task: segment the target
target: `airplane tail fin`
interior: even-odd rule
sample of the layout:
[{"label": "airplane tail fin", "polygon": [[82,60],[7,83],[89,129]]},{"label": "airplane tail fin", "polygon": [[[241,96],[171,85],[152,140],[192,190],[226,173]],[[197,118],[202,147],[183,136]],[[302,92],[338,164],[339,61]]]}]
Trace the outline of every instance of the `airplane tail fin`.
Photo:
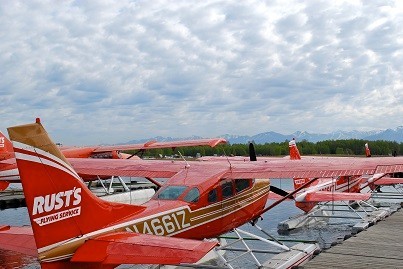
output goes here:
[{"label": "airplane tail fin", "polygon": [[13,147],[11,142],[0,130],[0,160],[1,160],[13,157]]},{"label": "airplane tail fin", "polygon": [[124,204],[119,204],[103,201],[90,192],[55,144],[50,138],[38,118],[35,123],[7,128],[10,138],[13,142],[14,150],[29,214],[39,255],[68,240],[79,237],[114,224],[144,209],[144,207]]},{"label": "airplane tail fin", "polygon": [[308,178],[293,178],[294,188],[295,190],[299,188],[306,183],[310,181],[310,179]]},{"label": "airplane tail fin", "polygon": [[289,149],[290,159],[293,160],[297,160],[301,159],[301,155],[300,154],[294,138],[289,142]]},{"label": "airplane tail fin", "polygon": [[365,149],[366,157],[371,157],[371,155],[368,143],[365,143]]}]

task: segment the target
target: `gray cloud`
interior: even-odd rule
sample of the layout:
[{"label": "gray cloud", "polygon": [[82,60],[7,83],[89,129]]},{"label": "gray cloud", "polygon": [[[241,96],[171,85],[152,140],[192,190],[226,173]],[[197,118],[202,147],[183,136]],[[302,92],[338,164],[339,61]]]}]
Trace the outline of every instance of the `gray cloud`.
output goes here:
[{"label": "gray cloud", "polygon": [[338,1],[334,3],[319,0],[306,2],[294,1],[131,1],[63,1],[16,1],[0,3],[0,71],[2,75],[0,82],[0,129],[4,131],[7,126],[34,121],[33,117],[39,116],[58,141],[70,144],[116,143],[136,138],[145,138],[159,135],[180,137],[194,135],[210,137],[226,133],[251,135],[271,130],[286,133],[302,130],[320,132],[357,129],[364,130],[391,128],[401,125],[403,90],[401,77],[403,57],[402,4],[398,1]]}]

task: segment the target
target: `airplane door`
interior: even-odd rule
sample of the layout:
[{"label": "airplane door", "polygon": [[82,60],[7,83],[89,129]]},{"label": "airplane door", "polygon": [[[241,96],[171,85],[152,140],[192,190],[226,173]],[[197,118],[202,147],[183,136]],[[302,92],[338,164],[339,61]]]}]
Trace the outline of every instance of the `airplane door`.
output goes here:
[{"label": "airplane door", "polygon": [[223,179],[220,183],[221,199],[222,197],[221,204],[223,218],[222,219],[222,223],[224,227],[231,227],[228,229],[231,229],[234,224],[235,218],[234,210],[234,206],[237,202],[235,196],[234,198],[235,191],[233,183],[234,182],[230,179]]}]

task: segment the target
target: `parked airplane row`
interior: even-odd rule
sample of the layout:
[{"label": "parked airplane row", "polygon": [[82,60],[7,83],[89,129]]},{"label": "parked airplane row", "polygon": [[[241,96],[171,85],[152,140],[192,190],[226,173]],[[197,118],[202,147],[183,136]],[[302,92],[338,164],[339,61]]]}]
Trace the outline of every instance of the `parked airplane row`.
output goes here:
[{"label": "parked airplane row", "polygon": [[[287,198],[297,199],[298,194],[312,200],[315,195],[299,193],[320,178],[330,178],[347,177],[358,178],[362,176],[403,172],[403,158],[357,158],[353,159],[303,158],[299,160],[278,159],[250,162],[239,162],[207,161],[203,162],[167,161],[120,159],[67,158],[52,141],[38,119],[35,123],[11,127],[8,130],[27,205],[31,227],[20,227],[0,226],[0,248],[12,250],[37,256],[42,268],[113,268],[121,264],[175,264],[196,262],[217,245],[217,241],[211,239],[249,222],[255,223],[263,213],[267,211],[266,202],[273,191]],[[151,200],[141,205],[132,205],[108,202],[95,197],[81,179],[95,176],[127,176],[151,178],[161,177],[168,178]],[[290,193],[270,186],[270,178],[293,178],[306,181]],[[311,193],[329,192],[320,188]]]}]

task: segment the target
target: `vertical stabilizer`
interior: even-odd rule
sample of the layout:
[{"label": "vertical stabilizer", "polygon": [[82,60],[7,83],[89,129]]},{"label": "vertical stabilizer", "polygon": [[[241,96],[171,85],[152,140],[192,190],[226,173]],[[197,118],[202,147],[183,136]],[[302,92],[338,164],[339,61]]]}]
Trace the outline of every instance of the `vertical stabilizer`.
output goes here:
[{"label": "vertical stabilizer", "polygon": [[39,120],[35,123],[7,128],[10,138],[13,142],[14,150],[29,214],[39,255],[40,260],[54,260],[68,258],[72,250],[67,250],[60,248],[59,252],[51,257],[46,253],[51,251],[66,242],[75,238],[79,238],[97,230],[104,228],[140,211],[144,207],[120,204],[103,201],[91,193],[57,147],[49,137]]},{"label": "vertical stabilizer", "polygon": [[298,148],[296,144],[295,138],[293,138],[289,143],[289,151],[290,159],[293,160],[297,160],[301,159],[301,156],[299,152]]},{"label": "vertical stabilizer", "polygon": [[0,133],[0,160],[3,160],[7,159],[12,158],[14,157],[13,148],[11,141],[1,132]]},{"label": "vertical stabilizer", "polygon": [[371,157],[371,154],[368,143],[365,143],[365,149],[366,157]]}]

